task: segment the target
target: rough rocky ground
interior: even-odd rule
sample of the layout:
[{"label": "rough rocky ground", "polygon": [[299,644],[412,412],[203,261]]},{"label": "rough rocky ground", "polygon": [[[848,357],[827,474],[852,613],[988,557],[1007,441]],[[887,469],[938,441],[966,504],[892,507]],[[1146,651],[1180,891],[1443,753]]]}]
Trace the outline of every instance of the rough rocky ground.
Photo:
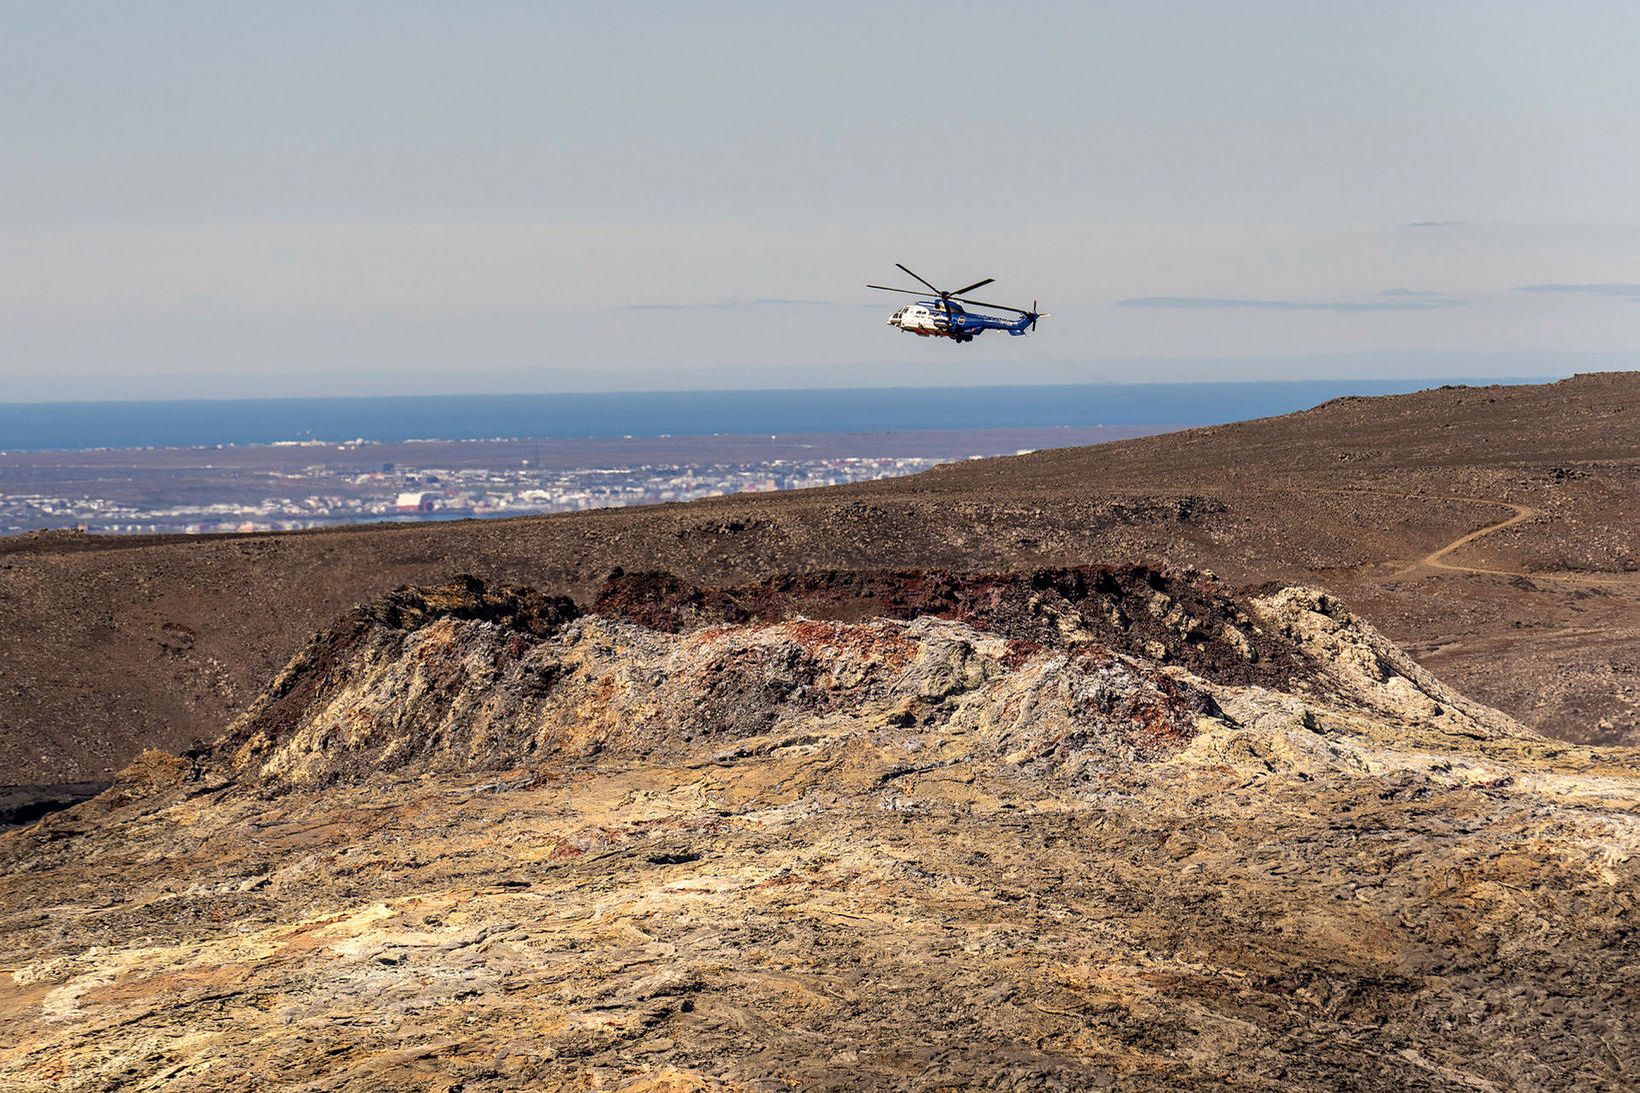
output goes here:
[{"label": "rough rocky ground", "polygon": [[99,798],[0,837],[0,1086],[10,1090],[994,1089],[1620,1089],[1639,1083],[1640,764],[1634,751],[1555,743],[1444,686],[1330,596],[1298,587],[1239,597],[1204,575],[1120,566],[981,575],[931,571],[805,574],[716,589],[655,572],[616,576],[580,606],[557,595],[472,581],[398,593],[348,613],[307,643],[216,743],[182,756],[145,752]]},{"label": "rough rocky ground", "polygon": [[836,489],[550,518],[197,540],[122,541],[60,535],[0,539],[0,785],[103,780],[146,745],[178,749],[220,730],[313,630],[348,608],[401,584],[445,581],[458,572],[587,598],[612,569],[666,569],[698,584],[747,586],[790,571],[896,568],[1023,569],[1093,563],[1199,566],[1238,584],[1301,583],[1333,591],[1454,684],[1558,739],[1613,743],[1640,739],[1640,373],[1590,375],[1544,386],[1445,389],[1389,398],[1339,400],[1303,414],[1133,441],[952,466],[912,478]]}]

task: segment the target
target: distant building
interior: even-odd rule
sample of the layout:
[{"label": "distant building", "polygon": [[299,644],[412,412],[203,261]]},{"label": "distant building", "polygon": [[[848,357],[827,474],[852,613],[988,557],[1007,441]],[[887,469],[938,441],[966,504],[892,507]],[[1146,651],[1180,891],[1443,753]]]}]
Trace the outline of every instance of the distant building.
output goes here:
[{"label": "distant building", "polygon": [[435,503],[435,494],[428,492],[405,492],[399,494],[396,503],[396,511],[400,513],[429,513],[434,511]]}]

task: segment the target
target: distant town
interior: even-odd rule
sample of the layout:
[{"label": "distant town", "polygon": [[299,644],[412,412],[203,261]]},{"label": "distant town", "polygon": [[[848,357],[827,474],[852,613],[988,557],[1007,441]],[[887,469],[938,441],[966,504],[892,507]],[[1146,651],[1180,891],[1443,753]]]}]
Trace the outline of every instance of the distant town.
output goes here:
[{"label": "distant town", "polygon": [[714,496],[828,486],[915,473],[942,462],[932,458],[844,457],[802,462],[784,459],[739,464],[594,467],[573,470],[413,467],[387,462],[374,471],[350,474],[322,464],[270,475],[285,489],[256,500],[157,505],[87,495],[63,496],[20,494],[0,496],[0,531],[12,533],[45,528],[74,527],[89,531],[120,533],[193,533],[292,530],[347,523],[526,515],[688,500]]},{"label": "distant town", "polygon": [[0,535],[62,528],[116,534],[269,532],[383,521],[412,522],[554,513],[837,485],[918,473],[941,463],[1155,431],[1136,429],[925,431],[915,433],[767,437],[625,438],[602,441],[299,441],[262,445],[68,452],[0,452]]}]

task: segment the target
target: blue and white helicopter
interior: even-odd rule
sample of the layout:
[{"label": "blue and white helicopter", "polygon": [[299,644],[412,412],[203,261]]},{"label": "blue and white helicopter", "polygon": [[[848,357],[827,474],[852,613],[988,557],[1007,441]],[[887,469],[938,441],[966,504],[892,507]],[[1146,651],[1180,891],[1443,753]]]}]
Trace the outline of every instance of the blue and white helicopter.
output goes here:
[{"label": "blue and white helicopter", "polygon": [[[921,299],[900,309],[888,320],[888,324],[922,337],[946,337],[960,343],[972,341],[975,336],[987,330],[1003,330],[1014,336],[1020,336],[1035,328],[1038,319],[1046,316],[1034,307],[1029,310],[965,299],[964,294],[992,283],[994,279],[988,278],[952,292],[941,291],[902,264],[896,263],[897,267],[927,287],[937,299]],[[1016,321],[967,311],[960,305],[1012,312],[1020,316]],[[875,285],[867,285],[872,289],[922,296],[927,296],[922,290],[911,290]]]}]

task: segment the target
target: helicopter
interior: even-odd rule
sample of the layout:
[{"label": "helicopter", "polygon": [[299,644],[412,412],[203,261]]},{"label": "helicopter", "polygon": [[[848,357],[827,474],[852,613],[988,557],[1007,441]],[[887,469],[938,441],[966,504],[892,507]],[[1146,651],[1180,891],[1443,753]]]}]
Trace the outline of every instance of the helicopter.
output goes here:
[{"label": "helicopter", "polygon": [[[921,299],[900,309],[887,320],[888,324],[922,337],[945,337],[964,344],[986,330],[1004,330],[1015,337],[1035,329],[1037,320],[1047,315],[1037,311],[1035,301],[1029,310],[967,299],[963,295],[993,282],[995,278],[987,278],[952,292],[941,291],[903,264],[895,263],[898,268],[925,286],[937,299]],[[1015,313],[1021,317],[1016,320],[966,311],[960,304]],[[925,296],[923,291],[868,284],[870,289]]]}]

